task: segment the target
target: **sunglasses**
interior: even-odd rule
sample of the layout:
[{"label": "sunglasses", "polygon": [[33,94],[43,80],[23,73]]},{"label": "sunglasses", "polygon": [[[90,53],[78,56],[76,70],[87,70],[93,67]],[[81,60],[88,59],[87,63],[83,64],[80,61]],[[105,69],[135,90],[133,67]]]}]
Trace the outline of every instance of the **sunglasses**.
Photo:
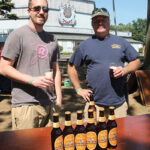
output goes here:
[{"label": "sunglasses", "polygon": [[97,8],[91,13],[94,14],[100,12],[105,12],[105,13],[109,14],[108,10],[105,8],[99,8],[101,9]]},{"label": "sunglasses", "polygon": [[41,7],[42,6],[34,6],[33,8],[29,8],[29,9],[34,11],[37,12],[39,12],[42,8],[43,12],[47,13],[49,10],[49,8],[45,6]]}]

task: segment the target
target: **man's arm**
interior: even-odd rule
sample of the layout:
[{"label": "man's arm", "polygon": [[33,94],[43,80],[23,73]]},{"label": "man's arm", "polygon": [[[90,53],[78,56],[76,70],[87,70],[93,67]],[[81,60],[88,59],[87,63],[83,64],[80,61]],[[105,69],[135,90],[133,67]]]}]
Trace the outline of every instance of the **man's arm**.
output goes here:
[{"label": "man's arm", "polygon": [[135,71],[139,68],[141,63],[140,59],[135,59],[135,60],[128,63],[129,64],[124,67],[120,67],[122,66],[117,67],[117,69],[115,69],[114,73],[114,77],[117,78],[127,75],[127,74]]},{"label": "man's arm", "polygon": [[52,80],[48,79],[44,76],[40,76],[32,78],[32,76],[30,75],[19,72],[18,70],[13,67],[14,63],[14,61],[3,57],[1,57],[0,64],[0,74],[1,74],[6,77],[11,79],[12,80],[16,80],[14,81],[26,84],[29,84],[31,80],[32,79],[33,79],[32,83],[32,87],[33,86],[41,88],[48,88],[53,82]]},{"label": "man's arm", "polygon": [[52,64],[53,69],[54,73],[54,82],[55,86],[56,96],[57,97],[56,100],[56,105],[60,107],[62,106],[62,98],[61,83],[61,72],[60,71],[58,62],[56,62]]},{"label": "man's arm", "polygon": [[[70,64],[68,64],[68,74],[71,81],[75,90],[76,91],[81,88],[80,82],[78,76],[77,70],[75,66]],[[91,100],[89,98],[90,93],[92,93],[92,91],[91,90],[83,89],[82,89],[78,92],[77,93],[78,95],[82,97],[84,97],[82,98],[86,101],[87,101]]]}]

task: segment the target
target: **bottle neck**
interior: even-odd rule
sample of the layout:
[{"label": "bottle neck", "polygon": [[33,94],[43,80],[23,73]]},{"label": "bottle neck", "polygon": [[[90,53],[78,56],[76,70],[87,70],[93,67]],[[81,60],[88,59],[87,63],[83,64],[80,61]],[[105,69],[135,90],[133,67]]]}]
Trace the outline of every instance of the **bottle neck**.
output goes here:
[{"label": "bottle neck", "polygon": [[104,117],[99,117],[99,122],[105,122],[106,120],[107,119],[103,116]]},{"label": "bottle neck", "polygon": [[77,120],[77,125],[83,125],[83,120]]},{"label": "bottle neck", "polygon": [[59,128],[60,127],[60,123],[58,122],[53,122],[53,128]]},{"label": "bottle neck", "polygon": [[109,115],[108,121],[109,120],[115,120],[115,115]]},{"label": "bottle neck", "polygon": [[93,122],[94,124],[94,119],[92,118],[88,118],[88,123],[92,124]]},{"label": "bottle neck", "polygon": [[90,101],[90,105],[95,105],[94,101]]},{"label": "bottle neck", "polygon": [[70,120],[69,121],[65,121],[65,126],[71,126],[71,124],[72,124]]},{"label": "bottle neck", "polygon": [[109,112],[110,110],[109,117],[108,119],[111,120],[115,120],[114,109],[110,109]]}]

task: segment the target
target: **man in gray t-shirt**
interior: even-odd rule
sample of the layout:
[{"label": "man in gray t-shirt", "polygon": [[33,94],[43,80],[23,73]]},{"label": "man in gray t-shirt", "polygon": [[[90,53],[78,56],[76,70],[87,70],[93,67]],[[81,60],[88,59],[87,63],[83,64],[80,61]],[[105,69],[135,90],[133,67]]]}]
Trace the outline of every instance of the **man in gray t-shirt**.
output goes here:
[{"label": "man in gray t-shirt", "polygon": [[[57,42],[54,36],[48,33],[43,30],[43,26],[48,18],[48,5],[47,0],[39,0],[38,2],[35,0],[29,0],[29,6],[28,11],[30,18],[29,24],[19,28],[13,31],[8,37],[5,43],[0,64],[0,73],[5,76],[12,80],[12,123],[13,129],[22,129],[45,126],[48,122],[53,109],[55,111],[55,104],[60,107],[62,103],[61,82],[61,76],[58,63],[59,53]],[[50,71],[51,68],[53,71],[53,77],[49,77],[44,74]]]}]

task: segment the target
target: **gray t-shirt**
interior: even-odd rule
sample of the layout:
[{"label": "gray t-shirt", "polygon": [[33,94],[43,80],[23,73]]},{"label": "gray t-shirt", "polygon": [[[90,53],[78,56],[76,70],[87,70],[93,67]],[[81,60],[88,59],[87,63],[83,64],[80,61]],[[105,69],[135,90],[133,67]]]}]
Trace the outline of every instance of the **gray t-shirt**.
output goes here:
[{"label": "gray t-shirt", "polygon": [[[3,57],[10,59],[15,61],[14,66],[20,72],[34,76],[41,76],[51,68],[52,62],[56,62],[59,57],[59,52],[57,42],[53,35],[44,31],[40,32],[41,33],[36,32],[33,30],[27,25],[22,27],[11,32],[6,41],[4,47],[2,54]],[[12,106],[16,106],[28,103],[31,103],[36,102],[41,104],[42,105],[49,105],[50,103],[55,101],[56,97],[53,91],[49,88],[50,89],[46,89],[38,88],[33,86],[12,81]]]}]

